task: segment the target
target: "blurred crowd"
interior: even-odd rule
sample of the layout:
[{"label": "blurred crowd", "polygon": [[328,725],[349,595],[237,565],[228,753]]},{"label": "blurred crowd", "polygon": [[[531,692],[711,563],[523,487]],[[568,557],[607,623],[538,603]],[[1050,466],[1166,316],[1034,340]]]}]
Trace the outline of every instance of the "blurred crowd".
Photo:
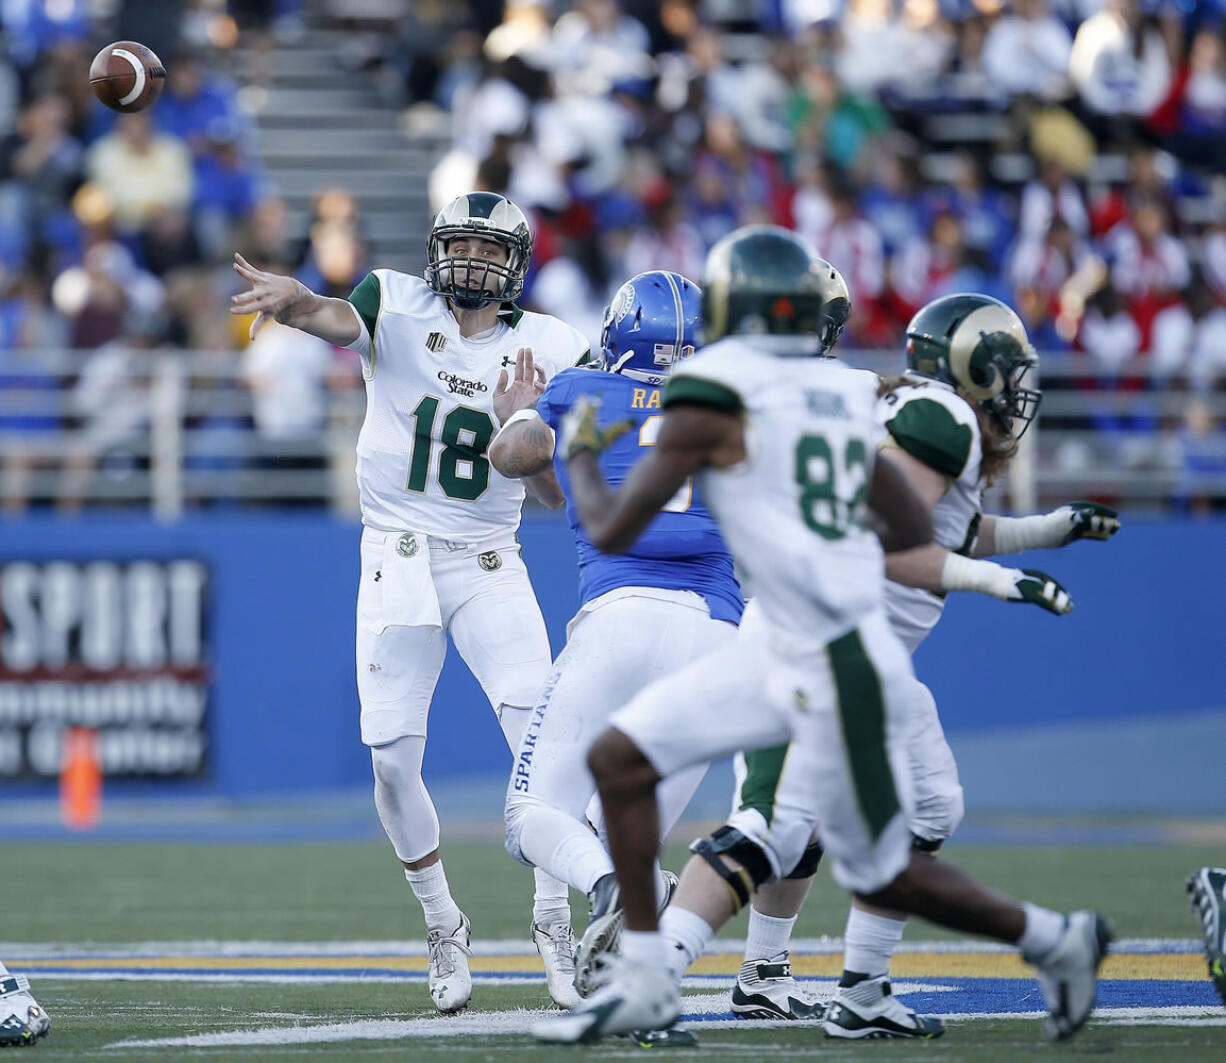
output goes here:
[{"label": "blurred crowd", "polygon": [[[446,130],[448,146],[429,177],[432,206],[475,187],[507,193],[532,214],[538,236],[525,304],[566,318],[597,343],[603,306],[624,277],[654,267],[699,277],[706,249],[735,226],[766,221],[796,228],[847,276],[855,307],[843,346],[898,350],[907,319],[924,302],[952,290],[987,291],[1016,305],[1049,367],[1044,390],[1100,390],[1102,401],[1072,411],[1052,401],[1043,424],[1069,429],[1068,467],[1089,461],[1077,434],[1124,439],[1123,458],[1136,468],[1192,469],[1183,496],[1199,506],[1206,482],[1226,498],[1226,440],[1220,415],[1226,372],[1226,0],[401,0],[117,0],[102,23],[91,0],[9,0],[0,9],[6,51],[0,62],[0,415],[5,505],[23,505],[23,484],[47,434],[72,428],[80,442],[63,496],[71,506],[89,472],[121,436],[147,431],[147,384],[123,368],[134,349],[234,351],[246,346],[246,322],[226,314],[231,249],[329,295],[346,296],[375,261],[355,198],[342,188],[317,196],[312,217],[298,228],[260,165],[250,106],[276,48],[292,47],[309,15],[341,32],[338,65],[368,71],[387,101],[405,106],[405,130]],[[273,329],[209,385],[236,390],[234,403],[188,421],[201,439],[254,429],[277,447],[318,436],[328,389],[361,386],[345,352],[307,351]],[[125,36],[145,41],[161,54],[170,73],[160,101],[143,114],[117,116],[96,103],[82,74],[100,43]],[[61,348],[91,352],[86,372],[56,377],[38,351]],[[25,397],[70,385],[71,410],[3,401],[19,375]],[[1172,389],[1197,401],[1163,406]]]},{"label": "blurred crowd", "polygon": [[[435,205],[470,186],[502,191],[534,211],[538,226],[536,261],[526,300],[598,335],[601,308],[619,280],[645,268],[670,268],[697,278],[706,249],[737,225],[768,221],[797,229],[847,276],[855,307],[843,346],[898,349],[906,322],[919,306],[944,293],[970,289],[994,294],[1018,307],[1038,348],[1050,356],[1048,390],[1087,385],[1069,373],[1081,363],[1114,378],[1095,385],[1111,391],[1182,388],[1198,393],[1226,392],[1226,4],[1218,0],[697,0],[586,0],[563,6],[511,0],[494,26],[484,4],[421,3],[384,38],[383,75],[400,79],[410,109],[448,114],[452,144],[431,178]],[[1192,403],[1188,417],[1154,404],[1105,402],[1044,423],[1126,438],[1121,457],[1133,466],[1161,466],[1157,432],[1179,453],[1197,451],[1220,484],[1226,476],[1226,441],[1211,403]],[[1060,460],[1075,468],[1088,457],[1075,440]]]},{"label": "blurred crowd", "polygon": [[[321,197],[311,229],[291,232],[285,205],[261,170],[245,88],[261,81],[270,51],[302,32],[299,0],[122,0],[106,20],[93,19],[87,0],[20,0],[0,6],[4,46],[0,63],[0,507],[19,512],[30,502],[32,475],[42,466],[61,470],[55,494],[61,509],[77,508],[100,462],[118,477],[149,466],[148,440],[157,351],[231,352],[246,346],[248,320],[231,318],[225,308],[236,283],[229,266],[234,248],[243,247],[265,267],[296,273],[318,290],[330,287],[320,276],[318,229],[357,213],[352,198],[340,191]],[[188,409],[186,468],[203,471],[237,467],[241,437],[253,435],[284,448],[316,436],[325,422],[323,388],[357,386],[357,365],[329,347],[324,358],[308,341],[287,352],[283,329],[274,327],[247,348],[243,358],[193,359],[188,383],[215,396],[208,409]],[[116,114],[95,100],[85,75],[96,49],[112,39],[139,39],[157,52],[168,70],[164,90],[154,106],[137,114]],[[344,295],[357,263],[344,268]]]}]

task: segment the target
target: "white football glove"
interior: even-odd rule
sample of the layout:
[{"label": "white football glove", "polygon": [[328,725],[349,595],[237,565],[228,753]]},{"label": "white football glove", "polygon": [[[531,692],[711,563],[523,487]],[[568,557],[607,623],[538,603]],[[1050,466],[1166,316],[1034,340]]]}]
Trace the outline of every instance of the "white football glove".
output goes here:
[{"label": "white football glove", "polygon": [[1070,526],[1060,545],[1065,545],[1079,539],[1089,539],[1105,541],[1118,532],[1121,526],[1117,511],[1110,507],[1090,501],[1074,501],[1059,507],[1054,513],[1064,515]]},{"label": "white football glove", "polygon": [[1073,610],[1074,604],[1068,591],[1055,579],[1042,571],[1031,569],[1022,570],[1008,569],[1013,579],[1012,591],[1006,600],[1035,604],[1057,615],[1067,614]]}]

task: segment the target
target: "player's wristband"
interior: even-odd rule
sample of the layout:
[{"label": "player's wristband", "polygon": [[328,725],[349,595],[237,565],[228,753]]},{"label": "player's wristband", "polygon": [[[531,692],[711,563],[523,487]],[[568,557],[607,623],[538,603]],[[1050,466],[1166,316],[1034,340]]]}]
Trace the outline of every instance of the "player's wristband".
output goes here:
[{"label": "player's wristband", "polygon": [[946,558],[941,577],[942,589],[949,591],[970,591],[987,594],[1000,599],[1013,598],[1017,572],[991,561],[971,559],[950,552]]},{"label": "player's wristband", "polygon": [[544,423],[538,411],[533,407],[527,407],[517,411],[508,418],[502,425],[504,429],[517,422],[524,421],[539,420]]},{"label": "player's wristband", "polygon": [[1017,518],[995,517],[995,554],[1010,554],[1037,548],[1059,547],[1071,528],[1068,512],[1059,510],[1046,514]]}]

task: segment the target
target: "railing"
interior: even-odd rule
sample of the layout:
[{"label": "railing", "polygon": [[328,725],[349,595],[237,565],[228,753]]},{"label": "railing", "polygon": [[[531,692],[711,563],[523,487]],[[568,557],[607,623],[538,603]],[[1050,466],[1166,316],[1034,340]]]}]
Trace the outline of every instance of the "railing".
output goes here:
[{"label": "railing", "polygon": [[[7,352],[0,367],[0,505],[11,514],[31,507],[148,509],[164,521],[201,508],[314,507],[355,515],[354,446],[364,412],[364,391],[354,365],[340,359],[323,392],[322,416],[293,432],[271,435],[261,429],[251,392],[243,382],[241,353],[156,351],[110,346],[94,352]],[[1105,373],[1080,354],[1044,358],[1040,417],[989,505],[1024,512],[1084,495],[1153,510],[1221,508],[1226,504],[1226,383],[1193,391],[1184,380],[1156,374],[1146,362],[1129,363]],[[848,352],[848,361],[884,373],[900,371],[903,358],[893,352]]]}]

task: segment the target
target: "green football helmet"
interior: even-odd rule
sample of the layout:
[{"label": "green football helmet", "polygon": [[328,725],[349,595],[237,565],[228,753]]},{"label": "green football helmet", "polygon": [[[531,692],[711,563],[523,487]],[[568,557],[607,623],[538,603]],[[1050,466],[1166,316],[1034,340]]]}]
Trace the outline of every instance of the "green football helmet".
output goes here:
[{"label": "green football helmet", "polygon": [[703,342],[708,343],[730,335],[805,337],[814,342],[780,346],[778,354],[827,355],[837,341],[851,312],[847,285],[838,270],[821,258],[796,234],[777,226],[750,226],[736,230],[718,242],[707,255],[702,285]]},{"label": "green football helmet", "polygon": [[[1042,392],[1020,386],[1026,372],[1039,363],[1020,317],[1007,305],[985,294],[968,293],[945,296],[927,304],[912,319],[906,331],[908,373],[934,379],[958,388],[999,422],[1006,432],[1019,438],[1037,413]],[[1015,421],[1023,422],[1021,430],[1014,433]]]}]

